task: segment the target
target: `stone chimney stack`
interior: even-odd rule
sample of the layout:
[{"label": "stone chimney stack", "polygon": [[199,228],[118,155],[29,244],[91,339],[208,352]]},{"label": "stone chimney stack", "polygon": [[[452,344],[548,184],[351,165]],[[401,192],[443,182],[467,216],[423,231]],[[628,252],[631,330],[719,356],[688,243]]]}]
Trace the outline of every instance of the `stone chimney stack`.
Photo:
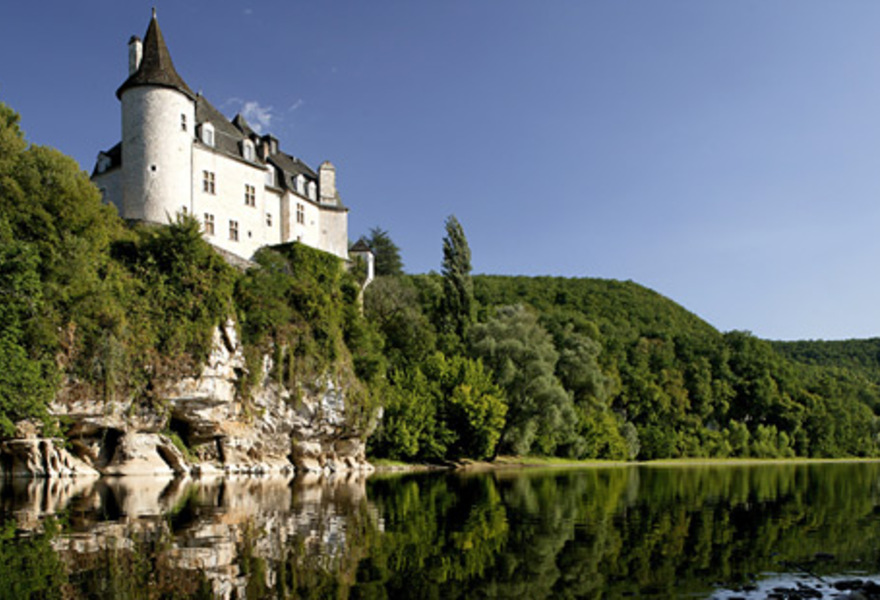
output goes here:
[{"label": "stone chimney stack", "polygon": [[143,50],[141,39],[135,35],[130,38],[128,45],[129,47],[129,75],[133,75],[139,68],[141,63]]},{"label": "stone chimney stack", "polygon": [[337,204],[336,176],[336,171],[334,166],[328,161],[324,161],[319,168],[319,180],[320,202],[327,204]]},{"label": "stone chimney stack", "polygon": [[270,134],[265,134],[260,138],[262,146],[261,145],[264,161],[270,156],[277,154],[279,149],[277,137],[276,138]]}]

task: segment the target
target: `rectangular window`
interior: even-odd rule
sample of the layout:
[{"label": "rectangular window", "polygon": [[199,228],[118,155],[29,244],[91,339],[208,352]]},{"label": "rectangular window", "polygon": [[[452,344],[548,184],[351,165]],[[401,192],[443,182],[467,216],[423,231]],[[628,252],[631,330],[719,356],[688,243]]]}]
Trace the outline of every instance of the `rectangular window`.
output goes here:
[{"label": "rectangular window", "polygon": [[181,130],[185,132],[187,131],[187,123],[186,114],[181,114]]},{"label": "rectangular window", "polygon": [[297,203],[296,210],[296,219],[297,223],[301,224],[305,223],[304,211],[304,207],[301,203]]},{"label": "rectangular window", "polygon": [[215,194],[215,173],[205,170],[203,172],[203,191],[210,194]]},{"label": "rectangular window", "polygon": [[269,227],[273,226],[272,225],[272,215],[269,213],[267,213],[266,216],[266,225]]},{"label": "rectangular window", "polygon": [[255,207],[256,204],[255,199],[255,187],[249,184],[245,184],[245,204],[248,206]]},{"label": "rectangular window", "polygon": [[209,146],[214,147],[214,130],[212,125],[208,123],[202,124],[202,139],[203,143]]},{"label": "rectangular window", "polygon": [[233,241],[239,241],[239,228],[238,221],[230,220],[229,223],[229,239]]},{"label": "rectangular window", "polygon": [[213,236],[215,232],[214,225],[214,214],[204,213],[204,230],[207,235]]}]

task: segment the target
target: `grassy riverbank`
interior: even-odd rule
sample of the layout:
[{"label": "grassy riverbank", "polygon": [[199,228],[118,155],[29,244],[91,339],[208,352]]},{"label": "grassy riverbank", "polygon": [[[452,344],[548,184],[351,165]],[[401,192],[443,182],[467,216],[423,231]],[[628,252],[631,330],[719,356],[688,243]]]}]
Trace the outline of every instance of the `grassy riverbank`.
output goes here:
[{"label": "grassy riverbank", "polygon": [[658,467],[732,466],[768,465],[773,464],[849,463],[858,462],[880,462],[879,458],[693,458],[669,459],[643,461],[621,461],[592,459],[584,460],[567,459],[556,457],[526,456],[500,456],[492,461],[473,461],[467,460],[456,463],[440,464],[413,463],[384,459],[371,459],[370,463],[380,472],[406,472],[436,470],[482,471],[495,470],[541,468],[591,468],[637,466]]}]

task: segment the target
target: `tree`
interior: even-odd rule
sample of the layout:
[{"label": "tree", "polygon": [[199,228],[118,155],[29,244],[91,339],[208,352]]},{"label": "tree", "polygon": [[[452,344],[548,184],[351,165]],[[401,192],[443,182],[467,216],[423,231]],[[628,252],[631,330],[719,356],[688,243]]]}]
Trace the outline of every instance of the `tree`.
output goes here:
[{"label": "tree", "polygon": [[543,454],[552,454],[560,445],[572,444],[577,418],[572,400],[555,375],[555,368],[559,357],[551,337],[538,321],[536,315],[522,305],[498,307],[496,316],[488,321],[474,326],[472,347],[474,352],[493,372],[497,383],[505,390],[508,401],[507,423],[501,441],[502,449],[525,455],[534,449]]},{"label": "tree", "polygon": [[442,273],[444,280],[444,295],[441,309],[442,319],[441,328],[445,333],[457,335],[460,340],[466,339],[469,328],[475,318],[475,306],[471,274],[471,252],[462,227],[454,215],[450,215],[445,222],[446,234],[443,240],[443,250]]},{"label": "tree", "polygon": [[362,239],[370,246],[375,258],[374,270],[377,277],[384,276],[398,276],[403,274],[403,265],[399,248],[392,240],[388,231],[375,226],[370,231],[367,237]]},{"label": "tree", "polygon": [[385,339],[385,353],[393,367],[398,367],[407,363],[420,363],[435,349],[435,335],[427,318],[420,308],[418,294],[410,278],[380,277],[364,291],[364,311],[367,319],[376,324]]}]

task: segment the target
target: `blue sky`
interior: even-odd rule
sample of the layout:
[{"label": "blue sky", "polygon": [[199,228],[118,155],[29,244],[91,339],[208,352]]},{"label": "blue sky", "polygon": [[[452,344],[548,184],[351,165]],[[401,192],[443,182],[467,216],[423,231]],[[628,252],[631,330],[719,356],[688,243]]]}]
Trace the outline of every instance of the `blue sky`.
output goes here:
[{"label": "blue sky", "polygon": [[475,272],[631,279],[672,298],[722,330],[745,329],[771,339],[835,339],[880,336],[880,3],[870,1],[538,0],[261,2],[203,0],[155,1],[11,2],[0,20],[0,99],[20,112],[30,141],[55,146],[90,170],[97,152],[119,141],[120,109],[114,93],[126,76],[128,37],[145,33],[153,4],[179,74],[230,117],[239,111],[281,139],[281,148],[315,166],[327,158],[336,164],[343,201],[349,206],[352,239],[376,225],[391,231],[409,272],[439,270],[444,219],[454,213],[464,226],[472,251]]}]

